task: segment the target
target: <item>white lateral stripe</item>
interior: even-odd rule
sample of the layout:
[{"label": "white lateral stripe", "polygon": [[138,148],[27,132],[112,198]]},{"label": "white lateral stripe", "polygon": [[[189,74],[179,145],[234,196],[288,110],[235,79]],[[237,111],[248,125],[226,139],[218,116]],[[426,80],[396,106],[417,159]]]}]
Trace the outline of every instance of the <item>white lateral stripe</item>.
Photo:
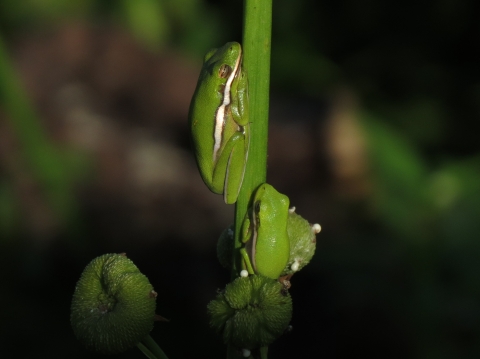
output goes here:
[{"label": "white lateral stripe", "polygon": [[235,66],[225,85],[223,97],[223,103],[219,107],[217,111],[215,121],[214,138],[213,161],[215,161],[217,157],[217,153],[221,145],[223,129],[224,125],[225,109],[231,102],[231,85],[236,74],[239,68],[241,53],[236,60]]}]

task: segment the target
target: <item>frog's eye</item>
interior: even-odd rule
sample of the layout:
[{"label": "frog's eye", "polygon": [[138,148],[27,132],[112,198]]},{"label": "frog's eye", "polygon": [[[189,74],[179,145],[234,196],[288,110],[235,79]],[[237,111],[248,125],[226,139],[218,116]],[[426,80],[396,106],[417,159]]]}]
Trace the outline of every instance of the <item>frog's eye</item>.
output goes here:
[{"label": "frog's eye", "polygon": [[261,206],[261,202],[260,200],[256,202],[255,201],[254,208],[254,212],[255,222],[254,226],[257,228],[261,227],[260,226],[260,214]]},{"label": "frog's eye", "polygon": [[255,204],[255,211],[257,214],[260,213],[261,203],[261,201],[257,201]]},{"label": "frog's eye", "polygon": [[221,78],[228,78],[230,75],[232,71],[232,67],[226,64],[222,64],[219,69],[218,76]]}]

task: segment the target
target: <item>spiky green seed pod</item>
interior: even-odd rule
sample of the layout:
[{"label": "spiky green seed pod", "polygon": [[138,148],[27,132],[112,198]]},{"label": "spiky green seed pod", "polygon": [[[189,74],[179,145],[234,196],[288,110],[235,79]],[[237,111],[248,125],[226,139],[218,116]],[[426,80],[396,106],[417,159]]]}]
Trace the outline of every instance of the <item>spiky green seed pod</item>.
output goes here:
[{"label": "spiky green seed pod", "polygon": [[290,242],[290,253],[289,260],[282,274],[282,275],[290,275],[300,270],[309,263],[315,252],[316,244],[316,234],[320,232],[321,227],[317,224],[312,225],[301,216],[295,213],[295,206],[289,210],[287,226],[287,231]]},{"label": "spiky green seed pod", "polygon": [[77,339],[89,349],[106,354],[114,354],[122,352],[134,346],[147,336],[153,327],[156,302],[156,295],[147,277],[141,273],[131,260],[124,255],[118,254],[106,254],[92,260],[85,268],[76,286],[71,305],[71,324]]},{"label": "spiky green seed pod", "polygon": [[210,325],[222,335],[224,342],[240,349],[253,349],[268,345],[280,336],[289,325],[292,313],[292,303],[290,295],[278,281],[259,275],[251,275],[247,277],[240,277],[226,286],[225,290],[217,295],[217,298],[209,303],[208,310],[211,316]]},{"label": "spiky green seed pod", "polygon": [[227,269],[231,269],[232,265],[232,255],[234,248],[234,235],[233,224],[223,231],[219,238],[217,242],[217,257],[220,263],[223,267]]}]

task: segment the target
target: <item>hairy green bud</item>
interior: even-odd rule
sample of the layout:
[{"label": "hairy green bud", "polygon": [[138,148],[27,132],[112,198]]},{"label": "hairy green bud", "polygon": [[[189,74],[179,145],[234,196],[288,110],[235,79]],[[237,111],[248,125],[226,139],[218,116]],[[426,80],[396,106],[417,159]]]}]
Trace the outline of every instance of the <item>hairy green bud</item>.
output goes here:
[{"label": "hairy green bud", "polygon": [[224,291],[218,294],[217,298],[209,303],[208,310],[211,316],[210,325],[222,335],[224,342],[240,349],[253,349],[268,345],[280,336],[289,325],[292,313],[292,301],[290,295],[278,281],[259,275],[251,275],[247,277],[240,277],[227,285]]},{"label": "hairy green bud", "polygon": [[319,224],[311,224],[301,216],[295,213],[295,208],[293,207],[289,212],[287,227],[287,231],[290,242],[290,253],[288,262],[281,275],[292,275],[300,270],[309,263],[315,253],[316,245],[316,235],[320,232],[321,228]]},{"label": "hairy green bud", "polygon": [[147,336],[153,327],[156,302],[156,295],[147,277],[141,273],[131,260],[124,255],[118,254],[106,254],[92,260],[85,268],[76,286],[71,305],[71,324],[77,339],[89,349],[106,354],[114,354],[122,352],[134,346]]}]

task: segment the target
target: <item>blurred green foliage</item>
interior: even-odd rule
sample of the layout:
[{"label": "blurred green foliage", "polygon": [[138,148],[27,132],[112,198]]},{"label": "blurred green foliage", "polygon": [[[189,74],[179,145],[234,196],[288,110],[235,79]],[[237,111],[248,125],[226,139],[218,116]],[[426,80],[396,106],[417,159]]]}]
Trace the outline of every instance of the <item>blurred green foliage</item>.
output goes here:
[{"label": "blurred green foliage", "polygon": [[201,0],[73,0],[69,1],[59,0],[28,0],[20,2],[13,0],[5,0],[0,3],[0,31],[9,34],[30,29],[50,28],[67,21],[85,19],[100,23],[105,22],[115,23],[128,29],[146,46],[155,51],[163,48],[168,45],[177,45],[203,54],[205,49],[213,46],[228,37],[221,26],[228,23],[221,20],[220,14]]},{"label": "blurred green foliage", "polygon": [[14,31],[28,29],[33,29],[38,26],[43,26],[49,23],[63,21],[68,18],[81,17],[87,16],[94,8],[96,0],[71,1],[53,0],[27,0],[23,1],[7,0],[3,0],[0,4],[0,22],[2,25],[2,30]]},{"label": "blurred green foliage", "polygon": [[[305,317],[307,322],[294,323],[296,336],[302,340],[292,347],[289,338],[271,347],[272,352],[344,358],[365,354],[371,357],[410,358],[477,358],[480,354],[480,288],[477,284],[480,271],[480,145],[476,129],[480,114],[480,61],[477,42],[480,32],[475,16],[479,8],[475,1],[405,1],[401,3],[390,3],[378,0],[362,1],[276,0],[273,6],[272,93],[319,102],[338,88],[347,87],[357,94],[362,106],[357,116],[363,128],[367,144],[372,194],[361,203],[341,203],[340,224],[320,222],[325,229],[334,227],[338,233],[322,233],[318,239],[327,243],[319,247],[317,270],[309,279],[305,273],[294,285],[296,303],[294,318]],[[242,1],[162,0],[2,0],[0,4],[0,35],[9,43],[22,33],[51,29],[65,21],[84,20],[99,24],[109,23],[126,28],[149,50],[159,52],[172,47],[199,57],[209,48],[230,40],[240,40]],[[38,314],[43,322],[54,322],[48,329],[65,340],[67,351],[73,344],[62,320],[72,288],[67,285],[77,280],[76,275],[63,282],[64,288],[58,287],[57,278],[47,280],[41,276],[68,267],[58,255],[55,271],[28,250],[29,242],[21,246],[21,261],[10,255],[9,245],[23,232],[22,213],[11,180],[0,171],[0,234],[8,270],[2,271],[5,295],[0,300],[2,308],[16,308],[8,317],[11,324],[20,318],[25,322]],[[47,137],[39,119],[22,89],[4,46],[0,42],[0,107],[7,114],[22,146],[22,153],[53,207],[72,233],[78,233],[79,222],[73,189],[75,182],[89,171],[88,163],[81,156],[60,150]],[[19,289],[8,274],[12,271],[30,279],[30,286],[41,277],[35,303],[18,301],[31,295],[27,287]],[[193,295],[182,287],[174,290],[164,300],[172,305]],[[48,332],[35,327],[21,337],[36,337],[34,347],[48,340]],[[199,335],[193,348],[183,348],[172,336],[171,345],[187,351],[202,345],[213,348]],[[202,333],[204,328],[189,317],[192,313],[185,309],[191,327]],[[159,269],[178,268],[174,259]],[[202,275],[213,275],[196,261]],[[50,302],[48,288],[54,291],[57,301]],[[198,261],[198,254],[191,250],[189,260]],[[53,311],[62,308],[53,321],[48,311]],[[92,244],[92,251],[103,249],[102,244]],[[24,330],[23,325],[15,324],[13,332]],[[201,274],[191,282],[204,283]],[[303,308],[316,308],[314,314]],[[12,332],[8,327],[3,334]]]},{"label": "blurred green foliage", "polygon": [[[1,37],[0,38],[0,104],[10,119],[11,126],[21,145],[21,154],[31,169],[32,175],[39,184],[55,214],[66,228],[76,229],[77,212],[75,196],[73,191],[74,183],[81,179],[82,175],[86,170],[86,163],[76,154],[65,152],[55,146],[48,137],[40,120],[37,116],[19,82],[19,78],[12,65]],[[15,202],[9,196],[12,192],[7,183],[3,182],[3,196],[4,201],[1,205],[6,218],[16,218],[18,209]],[[1,233],[3,238],[7,238],[12,229],[14,223],[20,224],[14,220],[0,227],[7,232]],[[20,162],[19,158],[11,160]]]},{"label": "blurred green foliage", "polygon": [[413,244],[425,239],[425,233],[432,233],[428,228],[432,213],[432,201],[428,194],[427,171],[426,164],[414,146],[400,134],[381,121],[369,118],[364,120],[365,127],[368,138],[369,153],[374,175],[374,187],[375,203],[384,221],[390,225],[394,231]]}]

